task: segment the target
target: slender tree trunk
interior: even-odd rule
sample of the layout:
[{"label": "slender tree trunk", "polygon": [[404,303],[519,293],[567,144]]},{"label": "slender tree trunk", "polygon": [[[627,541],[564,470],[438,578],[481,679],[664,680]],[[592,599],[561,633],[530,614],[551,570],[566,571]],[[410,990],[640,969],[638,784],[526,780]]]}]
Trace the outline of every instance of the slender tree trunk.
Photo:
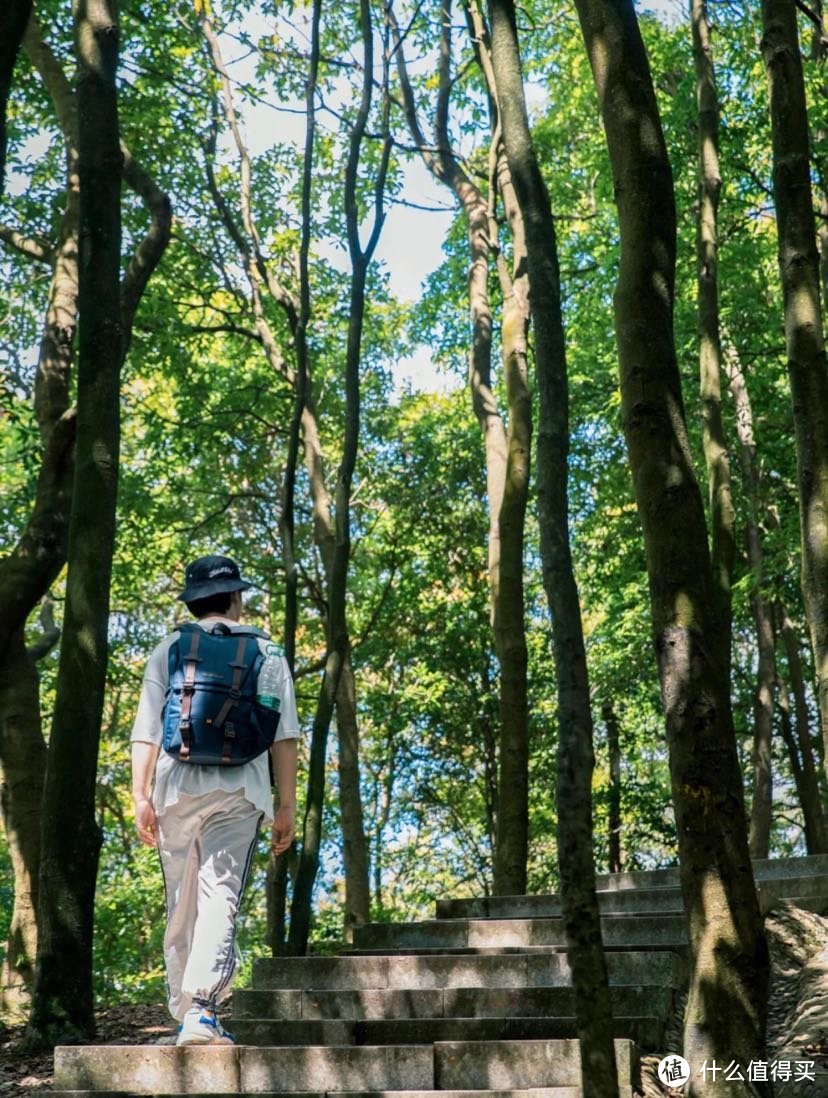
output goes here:
[{"label": "slender tree trunk", "polygon": [[[49,93],[66,146],[67,168],[67,204],[61,220],[57,244],[35,258],[51,262],[53,273],[35,380],[35,413],[44,446],[32,514],[16,548],[0,564],[0,676],[13,683],[17,672],[6,669],[7,647],[16,630],[21,630],[35,605],[41,600],[65,561],[72,488],[76,413],[69,406],[69,382],[77,317],[79,205],[77,107],[75,94],[55,56],[43,39],[36,17],[30,18],[24,40],[26,51]],[[151,214],[151,224],[131,260],[121,287],[121,310],[125,330],[129,330],[136,306],[169,238],[170,212],[168,199],[124,149],[124,179],[140,197]],[[31,769],[46,762],[34,745],[28,758],[15,751],[3,757],[3,732],[0,728],[0,762],[5,770],[8,818],[18,817],[15,797],[33,782],[43,785],[43,771],[36,775]],[[60,635],[52,625],[37,650],[49,651]],[[28,719],[30,727],[39,726],[39,709],[34,708]],[[31,892],[26,879],[16,883],[23,896]],[[17,666],[15,641],[9,659]],[[16,732],[8,742],[17,742]]]},{"label": "slender tree trunk", "polygon": [[753,769],[753,794],[750,815],[749,842],[752,858],[768,858],[772,817],[772,744],[774,701],[774,685],[776,677],[775,644],[772,609],[763,592],[765,585],[765,565],[759,523],[760,499],[760,484],[753,427],[752,408],[743,373],[737,358],[732,355],[729,368],[729,388],[733,399],[747,509],[747,538],[748,558],[752,574],[751,606],[757,637],[758,659],[757,680],[753,698],[754,730],[752,759]]},{"label": "slender tree trunk", "polygon": [[735,547],[734,522],[729,461],[721,413],[721,348],[719,322],[717,218],[721,185],[718,150],[718,127],[719,109],[706,0],[690,0],[698,114],[699,180],[699,213],[697,225],[698,278],[697,283],[700,382],[702,410],[703,445],[708,476],[709,505],[712,523],[711,553],[714,578],[719,599],[725,659],[730,666],[731,587]]},{"label": "slender tree trunk", "polygon": [[602,717],[606,725],[610,771],[609,794],[609,819],[608,823],[609,841],[609,872],[621,872],[621,756],[619,726],[617,715],[611,703],[605,703],[602,707]]},{"label": "slender tree trunk", "polygon": [[[526,889],[526,867],[528,847],[528,734],[527,667],[523,589],[523,534],[528,485],[531,414],[525,359],[527,316],[525,270],[516,288],[502,260],[497,265],[504,296],[502,353],[509,405],[509,432],[505,427],[492,386],[491,368],[493,319],[488,287],[491,249],[496,238],[496,225],[487,201],[452,153],[448,122],[451,90],[451,2],[446,0],[443,6],[438,90],[433,141],[426,141],[409,81],[402,42],[395,22],[398,67],[408,127],[428,169],[453,192],[466,218],[469,261],[468,287],[471,334],[469,381],[473,408],[484,440],[489,517],[488,566],[491,613],[495,647],[500,667],[500,731],[494,874],[494,894],[523,894]],[[512,216],[516,247],[516,268],[523,255],[519,209],[513,201]],[[508,168],[498,154],[499,139],[494,125],[491,156],[502,165],[503,180],[508,186]],[[479,58],[494,100],[485,48]],[[493,171],[492,190],[500,179]]]},{"label": "slender tree trunk", "polygon": [[828,363],[825,351],[820,300],[819,262],[816,244],[810,174],[808,123],[802,67],[798,38],[795,0],[762,0],[763,31],[762,52],[769,80],[774,169],[774,193],[779,243],[779,260],[784,302],[788,371],[792,395],[797,458],[802,548],[802,587],[814,654],[823,742],[828,745]]},{"label": "slender tree trunk", "polygon": [[[512,231],[513,253],[512,272],[506,271],[503,256],[498,253],[498,269],[503,297],[501,350],[508,405],[507,460],[498,517],[500,540],[499,587],[493,604],[496,645],[501,673],[500,704],[501,720],[498,829],[494,881],[494,894],[525,893],[528,850],[528,654],[526,645],[523,564],[525,517],[528,499],[532,426],[532,408],[528,382],[527,347],[529,320],[529,286],[525,233],[520,207],[515,194],[502,141],[494,137],[498,186]],[[490,236],[496,240],[494,218],[490,218]]]},{"label": "slender tree trunk", "polygon": [[6,955],[0,973],[0,1014],[8,1020],[25,1021],[33,978],[37,943],[36,915],[39,865],[41,805],[46,764],[46,746],[40,725],[39,680],[34,662],[27,651],[21,626],[7,643],[0,674],[0,810],[11,857],[15,891]]},{"label": "slender tree trunk", "polygon": [[110,574],[114,546],[119,440],[120,365],[123,339],[120,293],[120,190],[122,159],[119,137],[115,75],[118,57],[118,22],[109,0],[75,0],[75,45],[79,69],[77,91],[79,127],[80,215],[78,418],[74,488],[69,533],[67,599],[44,797],[37,963],[28,1038],[31,1045],[90,1038],[94,1033],[92,982],[92,939],[95,884],[101,835],[95,816],[95,778],[106,672]]},{"label": "slender tree trunk", "polygon": [[[221,85],[224,116],[235,142],[240,162],[242,227],[219,191],[213,166],[207,162],[208,184],[221,217],[244,262],[250,288],[257,331],[270,364],[294,389],[294,411],[290,431],[281,527],[286,578],[285,637],[289,661],[295,660],[295,632],[297,617],[297,576],[293,518],[296,467],[300,438],[303,446],[312,503],[314,537],[325,569],[328,607],[326,626],[329,641],[331,634],[330,606],[341,597],[330,590],[334,575],[339,575],[338,555],[342,550],[326,479],[322,447],[312,392],[307,341],[307,331],[311,310],[308,262],[311,230],[313,155],[316,83],[319,59],[320,2],[313,4],[311,61],[306,89],[307,120],[302,190],[302,226],[299,257],[299,302],[280,284],[265,259],[252,210],[252,164],[239,127],[229,75],[223,61],[219,41],[208,14],[203,14],[200,23]],[[330,719],[327,695],[332,686],[327,669],[318,701],[312,737],[309,794],[320,798],[324,790],[324,765],[319,758],[319,747],[326,745]],[[309,932],[310,900],[315,873],[313,853],[309,850],[306,858],[300,858],[296,888],[301,890],[301,902],[294,893],[289,948],[292,952]],[[282,307],[292,333],[296,366],[295,371],[285,363],[263,307],[266,293]],[[306,814],[305,846],[318,840],[317,826],[321,827],[321,802]],[[341,653],[327,667],[335,677],[333,688],[336,697],[345,652],[351,648],[345,621]],[[284,909],[287,897],[274,893],[269,898],[270,911],[274,912],[271,941],[284,921],[276,914]],[[274,865],[268,889],[287,887],[287,876],[282,868]],[[352,313],[348,344],[362,319]],[[350,850],[360,843],[357,834],[348,836]],[[294,916],[302,912],[302,924],[293,932]],[[217,130],[207,150],[215,156]],[[361,283],[364,300],[364,270],[353,277]],[[337,513],[341,498],[342,480],[337,483]],[[360,856],[368,864],[367,846]],[[351,743],[357,727],[353,722]],[[361,881],[358,891],[368,887]]]},{"label": "slender tree trunk", "polygon": [[11,88],[13,71],[18,52],[32,9],[32,0],[6,0],[0,12],[0,196],[3,192],[5,180],[5,168],[7,144],[7,133],[6,124],[8,99]]},{"label": "slender tree trunk", "polygon": [[799,643],[795,627],[785,606],[780,604],[777,608],[778,630],[782,637],[786,658],[788,678],[793,696],[796,734],[801,773],[800,803],[802,808],[807,849],[809,854],[828,853],[828,822],[819,787],[819,781],[811,739],[810,718],[801,663]]},{"label": "slender tree trunk", "polygon": [[359,743],[356,703],[356,688],[350,646],[347,650],[337,695],[337,728],[339,747],[339,786],[346,896],[344,922],[346,939],[350,941],[353,927],[368,922],[370,915],[369,853],[364,828],[364,816],[360,786]]},{"label": "slender tree trunk", "polygon": [[823,195],[819,204],[819,218],[817,236],[819,248],[819,263],[822,310],[824,316],[828,310],[828,197]]},{"label": "slender tree trunk", "polygon": [[[647,59],[632,0],[575,0],[596,83],[608,145],[619,216],[621,251],[615,306],[623,421],[647,559],[654,639],[665,711],[684,900],[688,916],[692,965],[684,1035],[684,1056],[695,1066],[707,1061],[747,1063],[765,1058],[764,1027],[767,1003],[768,957],[750,865],[740,771],[733,728],[717,594],[712,575],[702,501],[688,444],[673,332],[676,225],[672,177]],[[728,1096],[769,1093],[769,1086],[727,1081],[721,1075],[715,1080],[690,1080],[690,1095]]]},{"label": "slender tree trunk", "polygon": [[[37,672],[25,652],[23,633],[29,614],[51,585],[65,561],[70,505],[76,416],[69,409],[69,381],[77,316],[77,259],[79,203],[77,173],[76,118],[71,97],[60,95],[45,75],[64,135],[66,148],[67,200],[61,219],[56,246],[45,258],[51,263],[52,275],[35,379],[35,412],[43,448],[32,513],[17,545],[0,565],[0,769],[3,773],[3,816],[12,851],[15,897],[10,935],[0,987],[0,1006],[19,1013],[29,1002],[36,953],[37,891],[40,833],[40,806],[46,766],[46,750],[41,731]],[[37,23],[33,18],[25,40],[32,63],[44,74]]]},{"label": "slender tree trunk", "polygon": [[384,777],[377,777],[377,791],[375,803],[375,819],[374,852],[372,860],[373,884],[373,900],[378,912],[383,910],[382,872],[383,866],[383,835],[390,818],[397,770],[397,754],[392,732],[388,731],[386,749],[389,760],[388,767]]},{"label": "slender tree trunk", "polygon": [[[311,235],[312,183],[315,130],[315,105],[320,47],[321,0],[314,0],[312,7],[311,30],[311,52],[306,91],[306,127],[302,182],[301,230],[299,258],[299,307],[293,332],[296,367],[294,403],[284,477],[283,504],[280,520],[285,578],[284,646],[291,673],[295,671],[296,632],[298,621],[298,570],[295,542],[295,490],[301,443],[302,424],[307,412],[309,369],[308,364],[307,331],[311,313],[309,257]],[[295,854],[295,843],[292,849],[270,859],[267,879],[268,919],[271,948],[274,956],[287,952],[286,925],[288,875],[288,859]]]},{"label": "slender tree trunk", "polygon": [[540,530],[544,585],[551,612],[559,715],[557,763],[558,852],[568,955],[573,974],[577,1030],[585,1050],[582,1090],[586,1097],[618,1094],[610,1002],[598,907],[595,895],[591,787],[594,760],[588,678],[577,588],[572,565],[568,531],[567,462],[569,437],[567,380],[555,229],[549,200],[532,143],[524,97],[513,0],[490,0],[491,57],[503,138],[511,179],[522,215],[527,253],[540,406],[537,464]]},{"label": "slender tree trunk", "polygon": [[342,459],[338,471],[335,498],[335,539],[327,579],[328,602],[326,666],[314,721],[310,753],[310,766],[302,845],[291,908],[289,943],[292,954],[303,954],[307,951],[313,889],[318,869],[321,843],[327,737],[340,681],[350,648],[346,611],[346,589],[350,555],[350,522],[351,488],[358,450],[360,423],[360,367],[367,273],[384,223],[384,189],[391,149],[388,121],[388,48],[383,53],[383,102],[382,121],[383,144],[374,184],[374,218],[368,240],[363,248],[360,237],[361,218],[357,198],[358,169],[372,100],[374,44],[370,0],[360,0],[360,19],[364,56],[362,94],[357,117],[351,133],[344,182],[344,197],[348,248],[352,265],[348,333],[345,360],[345,427]]}]

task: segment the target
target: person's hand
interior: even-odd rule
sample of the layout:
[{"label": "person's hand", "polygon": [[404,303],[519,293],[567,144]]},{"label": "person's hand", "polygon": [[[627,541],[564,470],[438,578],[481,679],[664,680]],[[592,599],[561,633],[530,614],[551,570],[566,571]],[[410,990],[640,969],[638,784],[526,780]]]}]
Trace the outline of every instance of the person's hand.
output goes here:
[{"label": "person's hand", "polygon": [[275,855],[279,855],[289,848],[295,836],[295,808],[291,806],[279,806],[272,827],[271,849]]},{"label": "person's hand", "polygon": [[135,813],[136,827],[140,841],[147,846],[157,847],[157,823],[155,811],[150,801],[146,798],[135,800]]}]

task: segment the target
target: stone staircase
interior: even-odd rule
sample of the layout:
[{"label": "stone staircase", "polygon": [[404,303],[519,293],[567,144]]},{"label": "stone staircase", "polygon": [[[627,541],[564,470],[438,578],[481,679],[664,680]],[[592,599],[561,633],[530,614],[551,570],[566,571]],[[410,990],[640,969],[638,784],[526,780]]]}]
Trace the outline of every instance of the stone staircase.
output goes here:
[{"label": "stone staircase", "polygon": [[[357,929],[352,950],[335,957],[261,959],[254,964],[252,988],[235,992],[232,1030],[240,1044],[234,1047],[90,1046],[57,1048],[55,1056],[55,1092],[68,1098],[112,1098],[129,1095],[241,1095],[317,1098],[575,1098],[580,1095],[580,1047],[575,1039],[574,1002],[557,895],[437,901],[436,919],[407,924],[371,924]],[[599,876],[597,882],[612,999],[621,1098],[640,1092],[639,1051],[679,1052],[663,1046],[665,1028],[685,980],[687,935],[676,869]],[[754,871],[764,911],[782,898],[819,913],[828,912],[828,856],[755,862]]]}]

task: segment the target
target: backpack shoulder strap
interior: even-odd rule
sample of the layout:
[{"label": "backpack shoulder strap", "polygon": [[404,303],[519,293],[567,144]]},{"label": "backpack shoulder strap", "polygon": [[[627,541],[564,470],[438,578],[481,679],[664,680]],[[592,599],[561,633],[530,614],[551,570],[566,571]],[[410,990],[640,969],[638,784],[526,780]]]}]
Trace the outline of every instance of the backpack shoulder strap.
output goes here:
[{"label": "backpack shoulder strap", "polygon": [[244,658],[248,645],[248,635],[244,632],[236,632],[230,635],[238,638],[234,658],[229,664],[233,671],[231,685],[226,698],[219,712],[213,720],[213,726],[217,729],[224,729],[224,743],[222,757],[223,764],[229,762],[231,756],[233,741],[235,737],[235,728],[229,717],[241,698],[241,685],[255,659],[255,652],[250,664],[244,663]]},{"label": "backpack shoulder strap", "polygon": [[181,736],[181,748],[179,754],[179,760],[189,760],[192,725],[191,716],[192,698],[194,691],[194,683],[197,666],[201,660],[198,655],[199,646],[202,630],[196,625],[191,625],[180,630],[185,638],[189,634],[189,646],[184,658],[185,670],[182,688],[181,714],[179,724],[179,728]]}]

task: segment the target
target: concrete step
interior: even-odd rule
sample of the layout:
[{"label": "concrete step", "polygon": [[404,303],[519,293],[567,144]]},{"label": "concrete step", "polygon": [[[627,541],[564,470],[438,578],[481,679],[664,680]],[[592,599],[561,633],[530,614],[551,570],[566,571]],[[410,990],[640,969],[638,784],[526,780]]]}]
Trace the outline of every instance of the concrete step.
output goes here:
[{"label": "concrete step", "polygon": [[415,1046],[345,1047],[252,1048],[241,1046],[107,1046],[58,1047],[55,1051],[55,1089],[120,1090],[139,1095],[248,1092],[293,1091],[433,1089],[434,1083],[434,1052],[430,1045]]},{"label": "concrete step", "polygon": [[[461,918],[521,918],[558,917],[562,914],[561,896],[557,894],[547,895],[482,897],[437,900],[436,915],[438,920]],[[598,891],[596,895],[602,914],[681,914],[684,910],[681,889],[677,886],[640,887]],[[780,878],[759,882],[757,886],[762,910],[768,910],[771,905],[780,899],[789,898],[800,907],[813,902],[828,905],[828,876],[813,875]]]},{"label": "concrete step", "polygon": [[[537,919],[469,919],[427,920],[415,923],[388,924],[375,922],[354,929],[354,946],[358,949],[377,949],[471,947],[566,947],[563,920],[555,917]],[[603,942],[606,948],[640,948],[669,949],[686,947],[688,940],[684,914],[652,915],[608,915],[601,918]]]},{"label": "concrete step", "polygon": [[[815,876],[828,877],[828,855],[812,855],[798,857],[757,860],[752,863],[754,878],[757,882],[783,879],[792,877]],[[671,886],[679,886],[679,870],[677,866],[661,869],[596,875],[596,890],[609,890]]]},{"label": "concrete step", "polygon": [[[573,1039],[564,1041],[540,1040],[493,1042],[441,1042],[435,1045],[435,1087],[440,1090],[461,1089],[502,1089],[535,1087],[547,1085],[580,1085],[581,1057],[579,1041]],[[631,1041],[615,1039],[615,1050],[619,1082],[640,1088],[640,1066],[637,1048]]]},{"label": "concrete step", "polygon": [[759,883],[758,890],[761,911],[763,915],[783,901],[791,904],[796,907],[819,914],[828,914],[828,878],[816,877],[802,879],[795,894],[786,888],[786,882],[773,880]]},{"label": "concrete step", "polygon": [[[481,1043],[576,1038],[577,1030],[574,1016],[553,1017],[464,1017],[375,1020],[313,1020],[233,1019],[231,1030],[240,1044],[264,1047],[301,1046],[323,1046],[327,1047],[430,1044],[442,1041],[477,1042]],[[614,1018],[613,1036],[626,1038],[647,1049],[658,1049],[667,1023],[663,1017],[643,1016],[619,1017]]]},{"label": "concrete step", "polygon": [[[582,1098],[581,1086],[558,1086],[521,1089],[497,1090],[454,1090],[334,1091],[312,1091],[302,1092],[302,1098]],[[50,1090],[49,1095],[53,1098],[94,1098],[131,1098],[132,1091]],[[189,1098],[224,1098],[238,1098],[238,1092],[202,1092],[190,1093]],[[256,1098],[294,1098],[295,1092],[270,1091],[256,1093]],[[619,1098],[634,1098],[631,1085],[619,1084]],[[154,1098],[181,1098],[178,1094],[156,1094]]]},{"label": "concrete step", "polygon": [[[55,1051],[55,1087],[56,1091],[123,1092],[133,1095],[256,1094],[345,1091],[509,1090],[542,1087],[580,1087],[580,1052],[578,1040],[531,1040],[438,1042],[424,1045],[268,1047],[230,1046],[59,1046]],[[615,1041],[619,1083],[636,1086],[640,1080],[637,1048],[628,1040]]]},{"label": "concrete step", "polygon": [[[381,1020],[414,1019],[536,1017],[557,1017],[574,1015],[574,991],[569,987],[490,988],[484,986],[445,989],[397,990],[357,990],[319,991],[241,989],[233,993],[233,1021],[236,1026],[241,1019],[377,1021]],[[673,993],[670,987],[613,986],[611,992],[613,1013],[626,1017],[638,1015],[666,1017],[672,1007]]]},{"label": "concrete step", "polygon": [[[540,953],[519,952],[499,954],[374,955],[358,956],[261,958],[254,961],[252,983],[254,989],[273,990],[399,990],[404,992],[446,988],[480,987],[515,988],[540,987],[572,987],[571,973],[565,952],[548,952]],[[609,983],[616,986],[680,987],[685,977],[685,962],[675,951],[657,951],[608,953],[607,958]]]},{"label": "concrete step", "polygon": [[[562,916],[561,898],[559,894],[542,895],[451,898],[438,900],[436,904],[436,916],[437,920],[458,919],[525,919]],[[601,913],[624,913],[633,914],[639,911],[679,914],[685,911],[680,890],[677,886],[645,889],[631,889],[596,893]]]}]

